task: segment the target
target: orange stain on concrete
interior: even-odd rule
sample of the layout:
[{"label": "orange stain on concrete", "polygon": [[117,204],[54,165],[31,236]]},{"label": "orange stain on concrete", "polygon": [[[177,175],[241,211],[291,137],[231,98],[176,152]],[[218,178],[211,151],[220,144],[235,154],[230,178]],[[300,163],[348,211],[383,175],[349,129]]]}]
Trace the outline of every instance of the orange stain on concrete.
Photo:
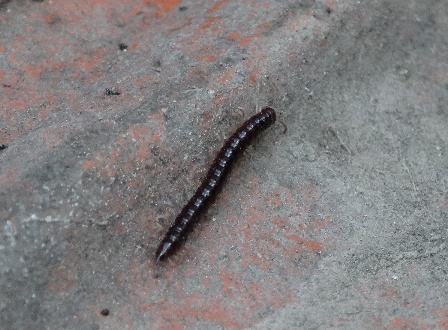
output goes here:
[{"label": "orange stain on concrete", "polygon": [[147,160],[150,156],[151,158],[151,149],[147,141],[142,141],[138,143],[137,156],[139,160]]},{"label": "orange stain on concrete", "polygon": [[189,76],[194,79],[195,76],[201,76],[199,75],[203,74],[203,70],[202,67],[201,67],[197,66],[199,67],[194,67],[187,71]]},{"label": "orange stain on concrete", "polygon": [[[186,325],[187,320],[197,320],[212,321],[225,328],[230,329],[242,329],[240,323],[236,321],[234,315],[238,315],[238,311],[234,308],[230,307],[223,307],[228,305],[222,302],[222,297],[218,297],[210,299],[205,298],[200,294],[196,294],[192,295],[189,295],[182,299],[182,302],[176,301],[170,305],[166,303],[162,312],[158,311],[158,313],[163,315],[162,319],[168,320],[172,319],[172,315],[176,315],[176,319],[184,319],[181,329],[189,328]],[[213,308],[203,308],[204,301],[207,301],[207,306],[213,306]],[[169,321],[170,329],[172,323]]]},{"label": "orange stain on concrete", "polygon": [[[96,177],[107,178],[115,178],[120,170],[127,173],[134,173],[140,169],[146,164],[150,163],[152,155],[151,148],[152,145],[159,145],[166,128],[164,120],[158,120],[163,117],[163,113],[149,114],[150,122],[132,125],[128,127],[126,136],[115,139],[115,144],[97,153],[94,157],[94,159],[86,160],[82,165],[83,170],[88,171],[95,171]],[[141,183],[141,178],[127,180],[126,183],[129,188],[138,189]],[[130,197],[130,201],[125,201],[121,200],[117,202],[115,207],[118,208],[124,203],[131,206],[135,201],[134,197]]]},{"label": "orange stain on concrete", "polygon": [[138,188],[141,182],[138,180],[129,180],[127,183],[128,187],[134,188]]},{"label": "orange stain on concrete", "polygon": [[215,55],[207,54],[209,55],[204,55],[199,57],[198,59],[202,62],[208,62],[213,63],[217,61],[218,57],[218,55],[214,54]]},{"label": "orange stain on concrete", "polygon": [[313,184],[313,183],[301,188],[299,192],[302,196],[305,204],[311,205],[316,199],[316,195],[315,195],[317,188],[316,184]]},{"label": "orange stain on concrete", "polygon": [[163,125],[165,125],[165,113],[166,113],[162,108],[162,110],[158,112],[153,114],[149,114],[148,117],[149,118],[152,120],[154,120],[163,121]]},{"label": "orange stain on concrete", "polygon": [[[229,221],[239,223],[235,227],[237,232],[244,236],[244,243],[240,248],[241,254],[245,256],[243,259],[243,267],[251,264],[256,265],[261,269],[265,269],[271,266],[258,256],[280,254],[284,256],[290,256],[296,253],[304,250],[318,252],[324,250],[324,244],[317,241],[308,239],[307,236],[321,228],[326,227],[331,220],[327,218],[323,221],[312,219],[312,222],[306,226],[302,225],[300,221],[294,219],[299,218],[302,211],[308,209],[316,200],[313,191],[314,185],[307,186],[301,190],[306,190],[305,206],[297,206],[292,192],[286,189],[281,189],[269,195],[260,193],[260,185],[256,177],[246,180],[250,181],[251,193],[242,198],[242,203],[248,205],[249,209],[244,222],[238,222],[239,214],[231,217],[236,219]],[[269,218],[269,211],[261,210],[257,205],[270,205],[270,208],[276,208],[280,207],[289,209],[290,216],[286,218]],[[296,243],[292,246],[279,237],[282,237],[292,240]],[[296,233],[303,231],[303,238]],[[253,253],[255,248],[259,255]],[[271,225],[267,226],[268,223],[273,223],[274,227]]]},{"label": "orange stain on concrete", "polygon": [[[24,35],[22,34],[18,34],[12,45],[13,48],[17,50],[25,50],[25,48],[22,44],[26,39]],[[15,56],[13,52],[12,56]]]},{"label": "orange stain on concrete", "polygon": [[48,150],[53,150],[63,142],[63,137],[62,139],[63,134],[61,134],[61,129],[48,129],[50,130],[45,130],[42,134],[42,138],[47,147]]},{"label": "orange stain on concrete", "polygon": [[259,38],[260,35],[258,34],[254,34],[249,36],[241,38],[240,42],[239,40],[240,47],[244,48],[248,46],[254,40],[258,38]]},{"label": "orange stain on concrete", "polygon": [[221,84],[223,85],[228,84],[231,79],[235,76],[237,69],[236,67],[231,67],[222,73],[220,77],[218,77],[217,81]]},{"label": "orange stain on concrete", "polygon": [[256,33],[245,37],[241,36],[242,35],[238,32],[236,31],[227,35],[227,39],[231,40],[236,41],[241,48],[245,48],[254,40],[260,37],[261,34],[260,33]]},{"label": "orange stain on concrete", "polygon": [[[0,210],[0,219],[6,219],[10,218],[10,212],[4,209],[2,210]],[[0,184],[2,183],[1,180],[1,176],[0,179]]]},{"label": "orange stain on concrete", "polygon": [[117,163],[123,155],[123,151],[121,150],[117,150],[117,148],[114,148],[109,151],[109,155],[106,157],[105,158],[105,162],[108,164],[113,164]]},{"label": "orange stain on concrete", "polygon": [[102,73],[92,74],[102,67],[102,63],[107,50],[103,48],[100,49],[92,50],[87,53],[83,50],[79,51],[76,55],[73,62],[73,68],[76,72],[72,75],[74,79],[78,79],[83,76],[88,72],[89,73],[87,76],[90,83],[96,82]]},{"label": "orange stain on concrete", "polygon": [[286,234],[285,237],[294,241],[301,245],[305,245],[308,250],[318,252],[323,250],[323,244],[319,242],[305,239],[296,234]]},{"label": "orange stain on concrete", "polygon": [[448,330],[448,319],[444,319],[446,320],[437,321],[436,324],[436,326],[441,329]]},{"label": "orange stain on concrete", "polygon": [[[146,145],[152,144],[156,144],[160,143],[162,136],[166,129],[165,122],[156,121],[154,124],[154,122],[142,124],[136,124],[129,127],[127,132],[130,138],[136,140],[141,140],[145,141]],[[146,153],[147,156],[149,156],[148,152],[142,149],[141,152]],[[142,143],[139,147],[143,147]],[[129,142],[125,142],[125,144]]]},{"label": "orange stain on concrete", "polygon": [[[119,233],[124,234],[127,232],[127,229],[123,223],[124,222],[118,221],[120,222],[117,222],[113,228],[115,229],[113,230]],[[126,280],[127,279],[127,275],[125,274],[123,274],[123,276]]]},{"label": "orange stain on concrete", "polygon": [[201,122],[200,122],[202,127],[206,128],[210,127],[211,123],[213,119],[213,110],[207,110],[205,111],[204,111],[201,118]]},{"label": "orange stain on concrete", "polygon": [[[151,137],[149,141],[152,144],[160,144],[162,137],[162,135],[163,131],[159,130],[157,130]],[[158,125],[157,127],[162,127]]]},{"label": "orange stain on concrete", "polygon": [[[256,321],[252,316],[267,305],[276,310],[281,308],[284,304],[293,299],[293,295],[289,294],[286,287],[281,283],[275,280],[269,281],[269,270],[277,266],[273,256],[284,258],[285,262],[289,262],[294,258],[291,258],[301,246],[305,246],[309,249],[315,249],[321,244],[303,239],[296,235],[295,239],[299,241],[299,244],[285,244],[284,231],[278,233],[277,229],[259,220],[264,217],[269,219],[269,210],[248,205],[248,215],[243,217],[248,221],[242,221],[241,216],[237,211],[227,217],[229,222],[235,224],[230,235],[237,237],[243,243],[237,245],[242,259],[237,261],[242,265],[237,268],[244,269],[250,266],[255,267],[267,276],[263,284],[241,276],[240,272],[221,271],[215,279],[201,280],[202,286],[208,292],[215,290],[211,295],[220,297],[222,309],[219,302],[213,303],[208,296],[200,294],[188,294],[184,291],[182,282],[176,288],[175,299],[166,298],[163,303],[164,314],[159,316],[163,321],[165,325],[171,325],[172,315],[176,315],[176,320],[183,319],[183,328],[187,328],[198,319],[205,321],[209,320],[223,327],[241,329],[246,328]],[[257,205],[264,205],[269,204],[270,197],[260,192],[259,180],[256,176],[247,178],[254,194],[241,202]],[[284,225],[290,230],[295,230],[295,226],[290,223],[288,219],[274,218],[273,221],[280,227]],[[231,299],[238,306],[245,306],[245,310],[238,310],[236,315],[232,309],[227,307],[226,299]],[[291,271],[291,276],[300,276],[300,271],[296,266],[285,264],[286,271]],[[288,200],[291,196],[281,191],[275,194],[280,201]],[[205,311],[199,307],[205,303],[212,307]],[[150,313],[156,311],[155,307],[148,307]],[[218,280],[218,286],[212,284]],[[183,294],[177,294],[180,290]],[[211,254],[216,250],[212,249]],[[298,246],[294,250],[294,245]],[[188,274],[184,273],[182,277]]]},{"label": "orange stain on concrete", "polygon": [[88,160],[84,162],[83,167],[84,170],[89,171],[95,168],[97,164],[97,161],[95,160]]},{"label": "orange stain on concrete", "polygon": [[448,330],[448,307],[446,308],[444,308],[435,310],[431,313],[434,317],[438,319],[436,322],[437,327],[441,329]]},{"label": "orange stain on concrete", "polygon": [[431,313],[434,317],[437,317],[446,318],[447,322],[448,320],[448,305],[447,307],[435,310]]},{"label": "orange stain on concrete", "polygon": [[235,41],[239,41],[241,38],[241,36],[239,32],[235,31],[236,32],[233,32],[227,35],[227,39]]},{"label": "orange stain on concrete", "polygon": [[104,169],[103,167],[103,173],[108,177],[112,178],[116,176],[116,170],[113,169],[109,167],[105,167]]},{"label": "orange stain on concrete", "polygon": [[23,100],[9,100],[8,103],[8,108],[16,110],[25,110],[28,108],[29,104],[27,101]]},{"label": "orange stain on concrete", "polygon": [[55,108],[48,106],[44,106],[38,113],[37,115],[40,121],[41,120],[47,120],[49,118],[51,111]]},{"label": "orange stain on concrete", "polygon": [[146,4],[150,4],[157,5],[161,10],[166,11],[170,11],[174,9],[180,5],[181,1],[179,0],[146,0],[144,1]]},{"label": "orange stain on concrete", "polygon": [[397,317],[392,319],[390,323],[390,327],[386,327],[386,329],[418,329],[427,329],[427,328],[420,324],[419,320],[416,318],[399,318]]},{"label": "orange stain on concrete", "polygon": [[224,6],[228,1],[229,0],[220,0],[216,2],[212,7],[207,10],[207,13],[211,13],[215,12]]},{"label": "orange stain on concrete", "polygon": [[279,195],[273,195],[270,200],[273,206],[276,207],[281,207],[283,205],[283,201],[281,200]]},{"label": "orange stain on concrete", "polygon": [[148,5],[153,5],[157,7],[157,11],[156,15],[158,18],[162,18],[164,13],[168,12],[176,8],[180,5],[181,1],[179,0],[144,0],[144,3]]},{"label": "orange stain on concrete", "polygon": [[142,12],[142,7],[144,4],[136,2],[134,6],[126,6],[127,4],[126,2],[122,2],[122,7],[120,8],[116,8],[116,3],[113,8],[118,10],[108,11],[105,14],[107,21],[112,21],[116,20],[117,15],[122,22],[127,22],[131,20],[140,13]]},{"label": "orange stain on concrete", "polygon": [[44,19],[46,23],[50,25],[54,24],[59,20],[61,20],[60,16],[55,13],[50,13],[48,14],[43,16]]},{"label": "orange stain on concrete", "polygon": [[17,173],[19,173],[18,168],[16,167],[14,167],[9,171],[0,176],[0,184],[5,184],[13,182],[15,182],[17,178]]},{"label": "orange stain on concrete", "polygon": [[381,289],[383,289],[380,295],[381,298],[386,298],[392,300],[393,300],[396,298],[397,294],[396,288],[394,287],[384,287]]},{"label": "orange stain on concrete", "polygon": [[241,282],[236,279],[239,277],[234,275],[236,274],[221,272],[223,273],[219,274],[219,278],[223,284],[223,290],[227,297],[231,297],[235,294],[233,293],[240,291],[242,284]]},{"label": "orange stain on concrete", "polygon": [[313,222],[315,225],[317,229],[321,230],[327,227],[331,224],[331,218],[326,216],[324,220],[314,220]]},{"label": "orange stain on concrete", "polygon": [[258,73],[258,71],[251,71],[248,76],[248,79],[251,85],[255,85],[257,81]]},{"label": "orange stain on concrete", "polygon": [[[199,26],[199,30],[205,30],[209,29],[212,24],[219,20],[219,17],[209,17],[211,18],[207,18],[203,24],[201,24],[200,28]],[[197,35],[198,37],[201,35]]]},{"label": "orange stain on concrete", "polygon": [[289,225],[289,221],[287,219],[278,217],[276,217],[273,219],[273,223],[279,228],[283,229],[288,227]]},{"label": "orange stain on concrete", "polygon": [[252,51],[251,53],[251,57],[248,57],[243,63],[249,72],[248,76],[248,80],[251,85],[255,85],[257,82],[258,78],[262,73],[258,65],[259,59],[261,55],[256,52]]},{"label": "orange stain on concrete", "polygon": [[145,126],[145,124],[136,124],[129,127],[128,132],[129,136],[133,139],[139,139],[144,138],[148,136],[151,130],[149,127]]},{"label": "orange stain on concrete", "polygon": [[216,95],[213,101],[215,105],[220,106],[224,106],[228,104],[228,98],[222,94],[216,94]]},{"label": "orange stain on concrete", "polygon": [[189,35],[182,39],[182,44],[190,50],[190,55],[192,58],[196,58],[200,61],[203,57],[210,56],[205,60],[208,62],[214,58],[212,57],[219,57],[220,51],[216,49],[212,46],[206,43],[207,37],[215,38],[223,33],[220,32],[221,28],[219,24],[213,25],[221,19],[218,17],[209,17],[195,30],[193,35]]}]

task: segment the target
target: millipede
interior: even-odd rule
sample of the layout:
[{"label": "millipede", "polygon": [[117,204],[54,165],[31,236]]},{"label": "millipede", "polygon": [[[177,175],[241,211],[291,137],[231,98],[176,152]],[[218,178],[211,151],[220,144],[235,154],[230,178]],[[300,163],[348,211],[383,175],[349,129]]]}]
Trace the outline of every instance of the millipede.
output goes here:
[{"label": "millipede", "polygon": [[171,256],[178,250],[190,231],[191,231],[200,214],[205,211],[209,201],[216,196],[238,155],[251,143],[253,139],[270,126],[276,122],[276,115],[275,110],[269,107],[264,107],[262,111],[256,114],[243,123],[226,141],[220,151],[219,151],[201,184],[194,194],[178,215],[160,243],[156,252],[156,263],[164,260]]}]

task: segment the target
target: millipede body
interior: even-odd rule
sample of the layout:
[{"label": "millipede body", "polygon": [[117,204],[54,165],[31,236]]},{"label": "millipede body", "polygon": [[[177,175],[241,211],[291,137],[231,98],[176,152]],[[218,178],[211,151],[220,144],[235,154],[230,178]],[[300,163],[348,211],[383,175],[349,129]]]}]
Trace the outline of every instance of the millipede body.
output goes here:
[{"label": "millipede body", "polygon": [[253,116],[241,125],[241,127],[226,141],[214,160],[206,176],[193,196],[184,207],[162,240],[156,252],[156,262],[162,261],[172,255],[178,249],[187,235],[192,229],[194,224],[197,220],[200,213],[204,211],[209,202],[218,192],[223,181],[227,175],[238,154],[247,147],[256,136],[270,126],[276,122],[276,113],[271,107],[264,107],[262,111]]}]

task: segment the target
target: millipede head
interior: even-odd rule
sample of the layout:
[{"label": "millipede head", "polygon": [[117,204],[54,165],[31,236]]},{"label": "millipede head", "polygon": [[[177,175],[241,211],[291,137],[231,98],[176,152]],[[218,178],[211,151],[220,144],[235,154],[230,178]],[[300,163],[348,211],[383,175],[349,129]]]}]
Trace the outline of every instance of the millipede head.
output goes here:
[{"label": "millipede head", "polygon": [[270,107],[264,107],[261,112],[262,114],[266,114],[268,117],[271,124],[274,124],[276,120],[276,114],[275,110]]}]

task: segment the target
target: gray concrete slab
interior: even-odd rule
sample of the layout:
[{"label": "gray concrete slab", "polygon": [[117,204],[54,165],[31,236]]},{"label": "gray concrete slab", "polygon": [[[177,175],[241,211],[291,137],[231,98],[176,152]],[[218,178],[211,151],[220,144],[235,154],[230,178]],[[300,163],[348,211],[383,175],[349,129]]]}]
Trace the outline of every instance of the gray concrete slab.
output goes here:
[{"label": "gray concrete slab", "polygon": [[[130,3],[109,2],[0,1],[0,236],[0,329],[448,329],[448,271],[447,248],[448,226],[447,152],[448,50],[448,1],[292,1],[198,2],[148,0]],[[267,104],[278,110],[279,123],[267,131],[241,156],[221,193],[177,255],[161,266],[154,265],[154,253],[160,239],[200,181],[225,138],[248,117]]]}]

